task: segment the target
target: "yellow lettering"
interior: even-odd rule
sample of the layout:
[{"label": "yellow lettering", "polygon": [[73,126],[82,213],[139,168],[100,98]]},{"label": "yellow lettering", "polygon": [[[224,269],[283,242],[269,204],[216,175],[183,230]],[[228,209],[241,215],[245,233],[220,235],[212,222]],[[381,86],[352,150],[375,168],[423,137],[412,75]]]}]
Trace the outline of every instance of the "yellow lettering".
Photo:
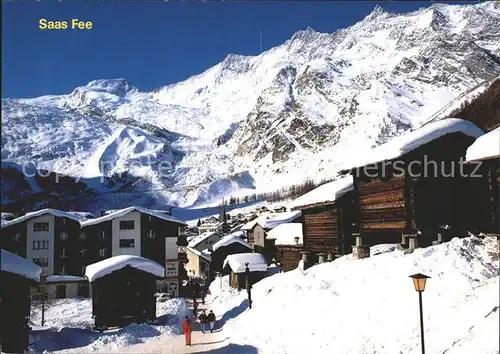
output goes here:
[{"label": "yellow lettering", "polygon": [[72,29],[74,29],[78,26],[79,20],[77,19],[72,19]]},{"label": "yellow lettering", "polygon": [[68,28],[67,23],[68,22],[64,21],[62,23],[62,29],[67,29]]},{"label": "yellow lettering", "polygon": [[47,23],[46,25],[47,20],[45,19],[40,19],[39,24],[39,28],[43,30],[47,28]]},{"label": "yellow lettering", "polygon": [[91,21],[87,21],[85,24],[85,28],[88,29],[92,29],[92,23]]}]

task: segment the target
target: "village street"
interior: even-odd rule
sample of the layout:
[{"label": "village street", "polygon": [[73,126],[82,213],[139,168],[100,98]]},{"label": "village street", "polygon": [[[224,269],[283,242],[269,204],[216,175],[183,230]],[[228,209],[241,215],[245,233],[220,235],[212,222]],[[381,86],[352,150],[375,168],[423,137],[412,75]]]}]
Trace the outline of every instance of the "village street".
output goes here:
[{"label": "village street", "polygon": [[[195,321],[194,330],[192,334],[192,346],[185,346],[185,339],[183,334],[169,336],[165,336],[160,339],[117,349],[115,352],[126,353],[167,353],[172,354],[195,353],[235,353],[228,345],[228,337],[224,336],[223,325],[219,322],[223,314],[216,314],[217,321],[213,333],[206,331],[205,335],[201,331],[199,322]],[[191,316],[194,320],[192,309],[192,301],[188,300],[188,307],[179,316],[179,329],[181,320],[186,316]],[[211,308],[211,302],[204,305],[200,304],[198,310],[198,316],[203,309],[208,314]]]}]

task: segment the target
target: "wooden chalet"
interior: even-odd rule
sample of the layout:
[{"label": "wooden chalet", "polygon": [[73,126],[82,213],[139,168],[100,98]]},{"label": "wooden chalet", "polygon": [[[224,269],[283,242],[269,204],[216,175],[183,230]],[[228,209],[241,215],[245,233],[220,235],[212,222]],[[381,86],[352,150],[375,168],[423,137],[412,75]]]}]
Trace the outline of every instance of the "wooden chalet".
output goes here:
[{"label": "wooden chalet", "polygon": [[285,272],[296,268],[302,258],[302,252],[304,251],[303,244],[303,224],[299,223],[286,223],[280,225],[268,232],[268,239],[273,239],[275,243],[276,251],[275,259],[281,267],[281,269]]},{"label": "wooden chalet", "polygon": [[353,241],[352,232],[352,226],[355,206],[353,202],[353,184],[352,177],[348,176],[335,181],[324,184],[300,197],[293,202],[292,209],[301,211],[304,217],[303,228],[304,251],[308,252],[308,263],[313,264],[324,259],[320,256],[330,254],[330,260],[337,255],[342,255],[351,253]]},{"label": "wooden chalet", "polygon": [[102,330],[109,327],[114,327],[134,323],[153,322],[156,318],[156,281],[165,277],[165,268],[154,261],[139,256],[119,255],[87,266],[85,275],[91,284],[92,292],[92,310],[96,329]]},{"label": "wooden chalet", "polygon": [[248,282],[252,285],[267,276],[267,262],[264,256],[258,253],[241,253],[239,254],[234,254],[227,256],[223,263],[223,268],[229,272],[229,280],[230,286],[239,290],[246,288],[246,264],[248,263],[249,272],[248,275]]},{"label": "wooden chalet", "polygon": [[[480,232],[500,234],[500,213],[499,204],[500,192],[499,188],[500,184],[500,127],[499,127],[480,137],[467,149],[466,162],[470,164],[477,164],[481,174],[488,180],[488,188],[486,192],[488,195],[490,213],[483,213],[487,218],[481,219],[477,226]],[[475,210],[482,211],[481,207]]]},{"label": "wooden chalet", "polygon": [[31,287],[36,286],[39,281],[42,270],[39,266],[21,257],[2,249],[0,260],[1,277],[0,286],[0,345],[2,353],[23,353],[28,351],[29,325],[29,321],[31,306]]},{"label": "wooden chalet", "polygon": [[466,176],[472,172],[472,168],[465,167],[463,174],[459,170],[467,149],[483,132],[472,123],[459,119],[451,118],[428,124],[363,154],[358,161],[349,161],[350,167],[341,172],[351,173],[354,179],[354,196],[356,204],[355,226],[364,247],[382,243],[393,243],[402,240],[402,244],[406,245],[406,238],[415,240],[418,234],[418,245],[427,246],[437,239],[437,234],[450,229],[454,236],[465,235],[468,228],[473,222],[474,214],[471,209],[479,207],[472,204],[478,199],[474,197],[482,182],[472,183],[473,178]]},{"label": "wooden chalet", "polygon": [[[239,233],[234,233],[236,234],[231,234],[224,237],[213,245],[211,255],[211,273],[213,277],[217,273],[224,273],[223,266],[224,261],[229,255],[236,254],[252,252],[253,248],[252,245],[242,239],[239,235]],[[228,271],[226,268],[226,274]]]}]

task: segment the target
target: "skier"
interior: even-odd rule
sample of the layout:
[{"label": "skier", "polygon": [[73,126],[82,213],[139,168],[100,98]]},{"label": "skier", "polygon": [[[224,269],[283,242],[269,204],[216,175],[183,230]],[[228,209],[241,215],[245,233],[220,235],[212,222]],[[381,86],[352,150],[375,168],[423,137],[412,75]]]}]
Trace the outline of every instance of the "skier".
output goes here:
[{"label": "skier", "polygon": [[196,299],[194,299],[193,304],[193,310],[194,316],[198,317],[197,316],[198,302],[197,303]]},{"label": "skier", "polygon": [[204,309],[198,318],[200,321],[201,329],[202,333],[205,333],[205,328],[208,322],[207,316],[205,312],[205,310]]},{"label": "skier", "polygon": [[211,309],[209,313],[207,316],[207,321],[209,322],[210,328],[210,332],[213,333],[213,331],[216,319],[215,315]]},{"label": "skier", "polygon": [[182,330],[185,336],[186,346],[191,346],[191,334],[193,330],[193,324],[191,320],[187,315],[184,320],[182,322]]}]

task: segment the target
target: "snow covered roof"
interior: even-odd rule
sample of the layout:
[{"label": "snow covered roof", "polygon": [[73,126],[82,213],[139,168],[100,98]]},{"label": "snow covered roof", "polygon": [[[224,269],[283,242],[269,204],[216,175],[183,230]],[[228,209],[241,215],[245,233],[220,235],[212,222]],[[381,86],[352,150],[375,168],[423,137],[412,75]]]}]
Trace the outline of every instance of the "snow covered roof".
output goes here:
[{"label": "snow covered roof", "polygon": [[100,217],[93,219],[91,219],[81,222],[81,226],[84,227],[97,224],[104,222],[109,221],[115,218],[123,216],[131,212],[135,211],[156,217],[163,220],[168,221],[182,225],[188,225],[183,221],[170,215],[167,215],[161,212],[155,211],[145,208],[136,206],[132,206],[127,208],[121,209]]},{"label": "snow covered roof", "polygon": [[24,215],[9,221],[5,222],[2,227],[12,226],[11,225],[26,221],[30,219],[48,214],[53,215],[57,217],[63,217],[71,219],[80,222],[85,219],[80,215],[76,215],[72,212],[67,212],[55,209],[48,208],[32,212],[29,212]]},{"label": "snow covered roof", "polygon": [[1,219],[3,220],[7,220],[13,218],[14,218],[14,214],[5,212],[1,212],[0,215],[1,213]]},{"label": "snow covered roof", "polygon": [[83,221],[87,219],[91,219],[95,218],[95,215],[89,212],[72,211],[68,211],[68,213],[72,214],[80,218],[81,221]]},{"label": "snow covered roof", "polygon": [[500,127],[499,127],[477,138],[475,142],[467,149],[466,156],[466,161],[470,162],[483,160],[487,160],[496,158],[500,158]]},{"label": "snow covered roof", "polygon": [[211,260],[211,258],[209,254],[202,252],[201,252],[196,249],[189,246],[187,246],[186,249],[192,253],[210,262]]},{"label": "snow covered roof", "polygon": [[241,230],[249,230],[253,229],[253,227],[257,224],[258,220],[258,218],[256,218],[252,220],[245,224],[241,227]]},{"label": "snow covered roof", "polygon": [[241,239],[241,237],[236,234],[231,234],[226,236],[225,236],[220,240],[213,245],[213,251],[215,251],[219,248],[227,246],[234,243],[238,243],[250,249],[253,249],[251,245],[247,242]]},{"label": "snow covered roof", "polygon": [[9,252],[1,248],[0,269],[3,271],[16,274],[35,281],[40,282],[40,275],[42,271],[41,267],[24,258]]},{"label": "snow covered roof", "polygon": [[353,180],[352,176],[349,175],[340,179],[324,184],[313,190],[301,196],[293,201],[290,205],[291,208],[306,208],[304,207],[320,204],[327,204],[335,202],[339,198],[346,193],[354,189]]},{"label": "snow covered roof", "polygon": [[362,153],[357,158],[345,160],[348,161],[341,167],[344,173],[356,168],[377,163],[383,161],[395,159],[421,146],[431,142],[445,135],[458,132],[476,138],[483,135],[485,133],[471,122],[456,118],[450,118],[430,123],[410,132],[395,138],[388,142],[375,148]]},{"label": "snow covered roof", "polygon": [[240,273],[245,272],[246,267],[245,263],[249,263],[248,267],[251,272],[262,271],[264,272],[267,271],[267,263],[263,255],[259,253],[242,253],[238,254],[228,255],[224,261],[223,268],[224,268],[228,265],[234,273]]},{"label": "snow covered roof", "polygon": [[46,282],[48,283],[52,283],[71,282],[78,282],[85,281],[86,283],[87,279],[85,277],[66,275],[51,275],[46,278]]},{"label": "snow covered roof", "polygon": [[130,255],[119,255],[91,264],[86,267],[85,276],[90,282],[92,282],[113,272],[129,266],[154,275],[158,277],[165,277],[165,268],[159,264],[149,259],[138,256]]},{"label": "snow covered roof", "polygon": [[195,247],[197,246],[209,238],[214,235],[217,235],[217,233],[213,232],[205,232],[193,238],[188,244],[189,247]]},{"label": "snow covered roof", "polygon": [[301,216],[301,212],[299,209],[298,211],[294,211],[279,213],[266,213],[251,221],[241,228],[243,230],[250,230],[258,224],[265,229],[272,229],[276,227],[281,224],[290,222],[296,219]]},{"label": "snow covered roof", "polygon": [[267,239],[275,239],[275,245],[296,245],[295,237],[299,238],[298,242],[299,246],[303,244],[303,232],[301,223],[286,223],[280,225],[268,232]]}]

